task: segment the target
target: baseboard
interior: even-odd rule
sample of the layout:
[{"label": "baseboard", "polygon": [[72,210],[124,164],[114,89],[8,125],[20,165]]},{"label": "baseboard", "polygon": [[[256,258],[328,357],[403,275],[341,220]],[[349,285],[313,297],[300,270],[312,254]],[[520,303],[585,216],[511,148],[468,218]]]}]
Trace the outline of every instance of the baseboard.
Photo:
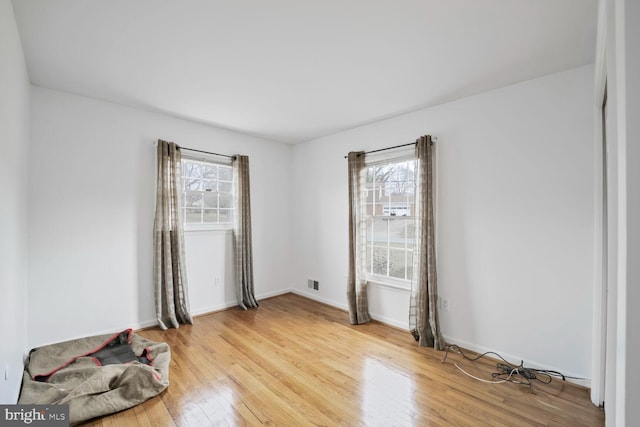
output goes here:
[{"label": "baseboard", "polygon": [[[235,299],[231,301],[227,301],[223,303],[205,307],[193,311],[192,314],[194,316],[201,316],[213,313],[235,307],[239,304]],[[291,292],[291,289],[283,289],[279,290],[255,295],[258,302],[263,299],[271,298]]]},{"label": "baseboard", "polygon": [[[310,292],[303,291],[299,289],[291,289],[290,292],[312,300],[317,301],[322,303],[344,311],[348,311],[348,306],[345,304],[338,303],[335,301],[324,298]],[[397,320],[373,313],[370,313],[371,318],[387,325],[404,330],[408,330],[408,326],[406,323],[397,321]]]},{"label": "baseboard", "polygon": [[234,301],[229,301],[222,303],[204,307],[196,310],[191,311],[192,316],[202,316],[213,313],[231,308],[237,306],[238,304],[237,300],[232,300]]},{"label": "baseboard", "polygon": [[291,288],[289,292],[309,299],[314,300],[333,307],[344,311],[348,311],[348,306],[345,304],[341,304],[329,299],[323,298],[316,294],[309,292],[303,291],[299,289]]},{"label": "baseboard", "polygon": [[370,313],[370,315],[373,319],[390,326],[406,331],[410,330],[409,329],[408,323],[403,322],[383,316],[372,313]]},{"label": "baseboard", "polygon": [[136,323],[132,328],[135,330],[145,329],[150,328],[157,325],[157,320],[153,319],[155,320],[149,320]]},{"label": "baseboard", "polygon": [[292,289],[288,288],[287,289],[283,289],[266,293],[263,293],[256,296],[257,300],[272,298],[281,295],[287,294],[292,292]]}]

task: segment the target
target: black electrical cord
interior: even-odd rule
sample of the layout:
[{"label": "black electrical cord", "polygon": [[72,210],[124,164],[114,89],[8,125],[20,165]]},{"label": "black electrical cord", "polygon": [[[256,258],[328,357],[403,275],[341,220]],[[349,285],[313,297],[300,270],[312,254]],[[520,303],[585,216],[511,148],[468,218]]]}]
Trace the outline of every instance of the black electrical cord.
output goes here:
[{"label": "black electrical cord", "polygon": [[[565,382],[567,378],[572,379],[585,380],[585,378],[567,376],[557,371],[551,370],[537,369],[524,367],[524,361],[521,361],[519,365],[515,365],[509,362],[498,353],[491,351],[486,352],[475,357],[468,356],[458,345],[453,344],[446,346],[445,353],[441,363],[445,362],[451,350],[458,352],[464,359],[474,362],[488,355],[495,355],[506,364],[498,363],[496,366],[499,372],[492,373],[493,383],[499,383],[508,381],[518,384],[531,385],[533,380],[546,384],[551,383],[553,377],[561,378]],[[477,379],[479,379],[470,375],[456,364],[455,366],[467,375]]]},{"label": "black electrical cord", "polygon": [[450,349],[456,351],[462,355],[465,359],[471,361],[475,361],[490,354],[495,355],[503,361],[510,366],[515,368],[522,367],[523,362],[519,365],[514,365],[509,362],[496,352],[490,351],[481,354],[474,358],[467,356],[459,346],[454,344],[446,345],[445,355],[442,360],[441,363],[445,362],[448,356]]}]

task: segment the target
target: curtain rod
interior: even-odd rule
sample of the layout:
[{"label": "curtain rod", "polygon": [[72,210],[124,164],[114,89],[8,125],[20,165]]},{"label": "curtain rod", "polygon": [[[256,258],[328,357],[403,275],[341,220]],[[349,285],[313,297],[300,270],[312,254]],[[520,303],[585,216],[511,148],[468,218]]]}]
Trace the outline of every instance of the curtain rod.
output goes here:
[{"label": "curtain rod", "polygon": [[231,159],[235,159],[236,157],[235,155],[233,156],[222,154],[211,152],[200,150],[189,148],[184,147],[180,147],[181,150],[184,150],[189,151],[202,153],[206,154],[219,156],[226,157]]},{"label": "curtain rod", "polygon": [[[417,141],[411,143],[403,144],[390,147],[383,148],[370,151],[364,152],[364,154],[368,154],[398,148],[407,146],[414,145],[418,142]],[[433,142],[437,140],[437,138],[432,136],[431,141],[431,145],[433,145]],[[344,156],[345,160],[349,156]]]}]

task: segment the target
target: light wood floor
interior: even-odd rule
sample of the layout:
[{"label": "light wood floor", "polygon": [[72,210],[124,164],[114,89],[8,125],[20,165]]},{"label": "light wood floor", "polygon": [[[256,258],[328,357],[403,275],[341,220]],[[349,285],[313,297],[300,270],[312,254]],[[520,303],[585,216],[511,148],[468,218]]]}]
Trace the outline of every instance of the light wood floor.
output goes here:
[{"label": "light wood floor", "polygon": [[[169,343],[172,351],[169,387],[163,394],[131,409],[92,421],[91,426],[156,426],[261,425],[296,426],[316,425],[337,426],[449,426],[453,425],[524,426],[533,425],[604,426],[604,414],[591,404],[587,389],[555,379],[549,386],[538,383],[531,387],[508,383],[496,385],[482,383],[466,376],[454,367],[453,362],[462,358],[452,352],[444,365],[440,363],[444,353],[419,347],[408,333],[376,322],[358,326],[349,326],[347,313],[293,294],[288,294],[262,301],[259,309],[248,311],[232,309],[196,318],[195,324],[164,332],[153,329],[139,332],[143,337]],[[496,366],[490,361],[482,363],[460,362],[470,373],[488,379]]]}]

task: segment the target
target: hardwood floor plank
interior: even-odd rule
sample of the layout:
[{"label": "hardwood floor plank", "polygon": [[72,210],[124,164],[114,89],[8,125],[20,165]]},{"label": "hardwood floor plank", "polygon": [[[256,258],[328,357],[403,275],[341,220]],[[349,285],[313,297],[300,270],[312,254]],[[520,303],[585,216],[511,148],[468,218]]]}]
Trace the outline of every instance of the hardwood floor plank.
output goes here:
[{"label": "hardwood floor plank", "polygon": [[350,325],[346,312],[293,294],[287,294],[261,301],[260,309],[246,311],[231,309],[195,318],[195,325],[185,325],[176,330],[163,331],[156,329],[142,330],[139,334],[151,340],[167,342],[171,347],[170,386],[163,394],[129,410],[88,423],[93,426],[121,425],[158,426],[236,426],[240,425],[309,426],[317,425],[342,426],[538,426],[561,425],[604,426],[604,413],[589,402],[588,389],[554,379],[549,385],[486,384],[466,376],[455,367],[456,361],[472,374],[490,380],[496,361],[486,358],[472,363],[451,352],[445,363],[440,363],[445,353],[419,347],[408,332],[376,322],[356,326]]}]

